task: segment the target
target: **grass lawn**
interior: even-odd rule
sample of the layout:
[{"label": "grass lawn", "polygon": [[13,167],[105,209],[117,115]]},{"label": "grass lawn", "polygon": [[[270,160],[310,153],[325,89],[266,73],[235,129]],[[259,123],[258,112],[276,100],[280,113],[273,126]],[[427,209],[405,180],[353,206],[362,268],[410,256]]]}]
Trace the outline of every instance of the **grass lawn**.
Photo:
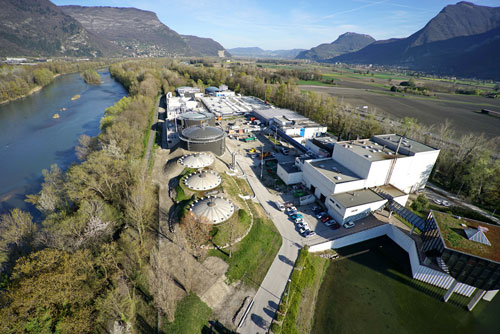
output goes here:
[{"label": "grass lawn", "polygon": [[191,292],[182,299],[177,305],[175,313],[175,320],[171,323],[167,323],[162,327],[162,332],[166,334],[192,334],[201,333],[204,326],[207,325],[213,311],[204,303],[201,300],[197,295]]},{"label": "grass lawn", "polygon": [[231,283],[242,279],[246,284],[258,287],[264,278],[281,245],[282,241],[281,237],[271,220],[259,218],[254,218],[254,224],[248,235],[244,239],[234,246],[231,259],[227,254],[217,250],[210,250],[209,255],[219,257],[226,261],[229,265],[229,269],[226,273],[227,278]]},{"label": "grass lawn", "polygon": [[[290,294],[288,301],[288,306],[285,317],[282,323],[282,332],[289,334],[305,334],[312,333],[312,321],[314,314],[314,308],[322,279],[330,262],[326,259],[309,253],[304,249],[302,249],[291,277]],[[282,302],[286,303],[287,299],[285,295]],[[288,286],[284,291],[288,291]]]},{"label": "grass lawn", "polygon": [[386,237],[376,239],[337,250],[342,255],[350,254],[366,249],[370,251],[345,259],[333,261],[328,268],[321,286],[316,307],[314,323],[312,333],[318,334],[345,333],[498,333],[498,315],[500,311],[500,297],[490,302],[480,301],[472,313],[464,308],[469,299],[455,293],[447,304],[441,301],[445,290],[411,279],[407,253]]}]

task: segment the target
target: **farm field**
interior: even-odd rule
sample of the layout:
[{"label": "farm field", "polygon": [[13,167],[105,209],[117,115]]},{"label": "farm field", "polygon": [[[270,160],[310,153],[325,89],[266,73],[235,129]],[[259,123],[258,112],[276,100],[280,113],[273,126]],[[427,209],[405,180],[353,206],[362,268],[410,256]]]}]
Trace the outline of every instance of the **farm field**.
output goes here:
[{"label": "farm field", "polygon": [[436,97],[396,94],[392,95],[388,90],[372,86],[368,83],[342,81],[336,86],[329,86],[301,85],[298,89],[326,93],[336,97],[340,103],[348,104],[353,107],[367,105],[371,111],[388,115],[394,118],[412,117],[427,125],[439,125],[447,119],[451,121],[455,130],[461,132],[470,132],[483,133],[489,137],[500,136],[500,118],[476,113],[483,108],[500,111],[500,100],[493,99],[477,96],[473,96],[438,93]]}]

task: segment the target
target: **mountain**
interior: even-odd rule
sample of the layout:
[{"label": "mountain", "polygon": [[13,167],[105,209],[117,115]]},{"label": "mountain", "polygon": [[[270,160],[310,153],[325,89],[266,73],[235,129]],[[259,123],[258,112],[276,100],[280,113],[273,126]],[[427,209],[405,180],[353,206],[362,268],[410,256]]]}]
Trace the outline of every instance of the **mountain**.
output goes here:
[{"label": "mountain", "polygon": [[454,5],[446,6],[437,16],[432,19],[420,30],[406,38],[377,41],[356,52],[341,55],[327,60],[331,62],[342,62],[360,64],[366,64],[400,66],[415,70],[431,72],[444,75],[467,76],[496,79],[500,79],[500,69],[498,65],[500,58],[500,7],[492,7],[480,6],[467,2],[460,2]]},{"label": "mountain", "polygon": [[183,38],[176,32],[160,22],[155,13],[134,8],[98,7],[72,6],[60,6],[62,10],[82,24],[87,30],[105,39],[110,41],[121,48],[127,53],[133,56],[164,56],[191,55],[194,53]]},{"label": "mountain", "polygon": [[359,50],[372,43],[376,40],[369,35],[359,34],[351,32],[347,32],[339,36],[336,40],[331,43],[321,44],[309,50],[299,53],[296,58],[299,59],[307,59],[319,61]]},{"label": "mountain", "polygon": [[189,35],[181,35],[182,38],[193,51],[201,55],[206,56],[219,56],[219,51],[224,51],[224,57],[229,57],[232,55],[226,50],[225,50],[223,46],[219,43],[210,38],[205,38]]},{"label": "mountain", "polygon": [[65,13],[58,7],[47,0],[0,0],[0,56],[80,56],[89,57],[110,55],[117,51],[117,47],[88,31],[77,21]]},{"label": "mountain", "polygon": [[229,49],[227,50],[234,56],[244,57],[259,58],[289,58],[293,59],[301,52],[305,50],[303,49],[278,50],[264,50],[258,47],[240,47],[236,48]]}]

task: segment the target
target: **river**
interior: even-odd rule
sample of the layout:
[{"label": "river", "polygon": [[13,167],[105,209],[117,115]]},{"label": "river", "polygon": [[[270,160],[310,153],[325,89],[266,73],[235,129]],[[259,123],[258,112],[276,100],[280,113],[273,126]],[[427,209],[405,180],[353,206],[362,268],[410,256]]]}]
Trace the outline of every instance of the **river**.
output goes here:
[{"label": "river", "polygon": [[[106,108],[110,106],[127,94],[123,86],[111,78],[109,72],[100,71],[102,84],[95,86],[86,84],[78,73],[60,76],[40,91],[25,98],[0,106],[0,214],[5,213],[15,207],[30,211],[34,216],[38,216],[37,210],[31,205],[24,202],[26,194],[36,193],[40,190],[42,179],[42,170],[50,168],[55,162],[60,168],[65,169],[77,160],[74,147],[78,142],[78,138],[83,134],[94,136],[99,133],[99,122]],[[57,113],[61,116],[57,119],[51,118]],[[79,99],[71,100],[75,95],[80,95]]]}]

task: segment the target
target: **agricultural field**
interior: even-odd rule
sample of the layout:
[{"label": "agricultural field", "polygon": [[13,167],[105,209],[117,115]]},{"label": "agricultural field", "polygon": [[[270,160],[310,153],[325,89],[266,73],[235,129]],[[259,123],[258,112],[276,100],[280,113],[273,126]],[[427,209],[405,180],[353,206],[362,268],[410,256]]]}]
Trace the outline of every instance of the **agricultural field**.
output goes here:
[{"label": "agricultural field", "polygon": [[421,96],[391,92],[387,89],[370,86],[370,83],[339,81],[338,85],[332,86],[301,85],[299,90],[307,90],[330,94],[338,99],[339,103],[349,104],[353,107],[368,105],[370,111],[385,114],[390,117],[397,118],[411,117],[415,118],[420,122],[427,125],[438,125],[449,118],[456,131],[483,133],[490,138],[500,135],[500,118],[477,113],[483,108],[500,111],[500,100],[477,96],[437,93],[435,97]]}]

